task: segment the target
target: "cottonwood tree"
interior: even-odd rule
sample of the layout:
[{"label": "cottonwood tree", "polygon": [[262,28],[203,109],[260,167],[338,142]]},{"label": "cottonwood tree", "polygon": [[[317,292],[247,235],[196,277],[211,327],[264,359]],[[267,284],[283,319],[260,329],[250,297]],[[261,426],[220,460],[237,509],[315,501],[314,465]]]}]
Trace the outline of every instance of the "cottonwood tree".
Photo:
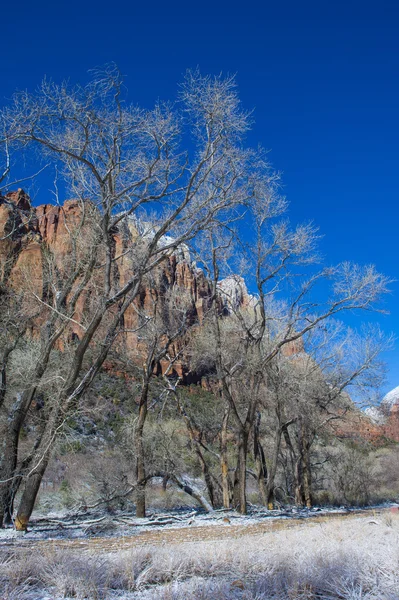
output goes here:
[{"label": "cottonwood tree", "polygon": [[179,359],[180,352],[184,345],[184,337],[192,323],[193,313],[193,300],[186,289],[177,285],[167,287],[162,280],[164,273],[159,269],[144,277],[145,300],[135,307],[137,342],[128,365],[126,371],[131,373],[138,382],[136,386],[137,392],[136,400],[138,414],[133,414],[133,422],[126,428],[134,448],[133,454],[135,483],[136,517],[146,517],[146,485],[151,476],[152,465],[147,465],[146,461],[144,440],[146,423],[151,397],[151,383],[155,377],[170,371]]},{"label": "cottonwood tree", "polygon": [[[53,399],[47,425],[27,476],[16,520],[17,529],[26,529],[54,441],[68,412],[91,384],[119,335],[124,314],[138,295],[144,276],[153,271],[175,249],[248,200],[252,194],[253,153],[244,148],[242,141],[248,126],[248,117],[242,112],[232,79],[203,77],[198,73],[188,74],[182,87],[180,108],[175,110],[167,105],[158,105],[152,110],[144,110],[125,102],[122,78],[113,66],[94,73],[93,80],[84,88],[44,81],[37,93],[20,92],[2,113],[8,138],[15,140],[27,151],[36,148],[61,174],[70,192],[81,204],[82,214],[89,212],[93,221],[92,234],[96,240],[83,259],[78,259],[71,273],[53,293],[48,304],[48,316],[41,330],[47,332],[38,358],[31,386],[21,394],[22,414],[26,413],[46,372],[49,358],[61,336],[69,336],[72,321],[78,321],[80,328],[58,396]],[[77,320],[77,304],[89,285],[96,288],[83,312]],[[193,150],[190,154],[178,144],[182,133],[191,135]],[[118,245],[123,228],[136,230],[126,241]],[[140,228],[138,224],[146,221],[145,208],[151,215],[152,227]],[[119,277],[121,263],[128,265],[125,277]],[[0,472],[1,481],[10,479]]]},{"label": "cottonwood tree", "polygon": [[[13,472],[16,467],[17,455],[18,432],[12,433],[13,419],[7,418],[10,409],[8,405],[7,400],[13,387],[12,374],[15,369],[13,362],[15,355],[24,345],[24,339],[31,315],[22,313],[21,309],[22,299],[20,294],[16,294],[2,286],[0,290],[0,407],[0,428],[2,443],[2,452],[0,458],[0,466],[9,461],[10,468],[3,471],[3,477],[10,479],[4,489],[4,484],[0,481],[0,523],[5,519],[9,523],[11,518],[11,509],[13,494],[11,487]],[[5,490],[7,494],[2,495]]]},{"label": "cottonwood tree", "polygon": [[[359,406],[377,394],[384,380],[385,371],[380,357],[382,352],[392,347],[392,337],[384,335],[378,327],[366,327],[359,332],[333,325],[323,327],[321,332],[316,332],[317,343],[309,344],[309,358],[293,369],[292,374],[300,377],[294,392],[297,416],[286,431],[285,437],[289,451],[293,452],[295,493],[296,503],[312,506],[312,449],[318,438],[324,436],[331,436],[335,428],[339,428],[345,418],[350,419],[355,427],[358,420],[353,401]],[[295,372],[299,369],[306,369],[302,374]]]},{"label": "cottonwood tree", "polygon": [[[253,177],[253,195],[247,212],[252,216],[252,227],[255,233],[255,242],[248,245],[246,257],[253,270],[256,294],[246,306],[236,302],[237,294],[233,288],[228,294],[223,290],[232,330],[225,336],[217,309],[212,320],[215,340],[213,357],[218,383],[235,430],[237,455],[234,471],[233,490],[233,504],[244,514],[247,509],[246,493],[247,463],[250,437],[256,428],[260,401],[267,388],[267,368],[280,354],[285,347],[296,342],[321,324],[337,315],[348,311],[377,309],[377,302],[387,288],[388,280],[369,266],[363,268],[349,263],[344,263],[332,268],[317,269],[317,233],[312,226],[299,226],[292,230],[284,220],[278,220],[286,208],[279,194],[275,175],[271,172],[268,177]],[[212,279],[215,298],[220,285],[220,266],[225,254],[223,246],[213,232],[209,237],[210,261],[209,275]],[[324,300],[317,286],[323,282],[331,285],[330,295]]]},{"label": "cottonwood tree", "polygon": [[[215,334],[214,362],[219,391],[225,405],[224,434],[228,423],[234,424],[237,453],[234,469],[234,504],[245,513],[248,445],[258,412],[266,366],[277,357],[284,346],[299,339],[323,321],[342,311],[373,308],[388,282],[371,268],[362,269],[345,263],[334,269],[312,270],[307,279],[301,270],[314,263],[315,231],[307,225],[291,230],[285,222],[276,222],[286,206],[280,197],[276,175],[258,153],[244,148],[243,137],[248,128],[248,117],[240,108],[232,79],[202,77],[196,72],[188,75],[182,87],[179,107],[158,105],[148,112],[125,102],[123,83],[118,71],[112,67],[96,72],[90,85],[74,88],[45,81],[37,93],[20,93],[2,113],[7,135],[26,151],[36,147],[55,168],[80,207],[78,221],[70,231],[72,250],[67,274],[54,253],[48,257],[48,297],[32,292],[36,302],[45,309],[45,319],[40,323],[41,345],[30,385],[20,394],[22,422],[47,375],[59,345],[71,340],[57,391],[51,398],[45,430],[33,455],[15,522],[18,529],[26,529],[55,439],[69,413],[94,380],[112,348],[123,338],[123,322],[142,288],[143,280],[168,259],[172,252],[208,230],[209,252],[203,259],[213,284],[210,320]],[[222,246],[218,243],[217,232],[245,214],[255,232],[257,240],[247,248],[246,259],[254,274],[255,302],[245,310],[231,301],[228,308],[235,330],[233,335],[223,335],[218,302]],[[327,279],[332,282],[333,293],[325,303],[310,300],[314,286]],[[228,502],[228,472],[225,451],[221,449],[223,498]],[[180,144],[185,135],[191,136],[193,151],[187,152]],[[0,481],[9,481],[11,477],[0,472]],[[285,301],[271,301],[280,294]]]},{"label": "cottonwood tree", "polygon": [[[64,358],[56,378],[57,382],[64,381],[71,366],[73,348],[69,343],[69,339],[74,331],[83,329],[86,325],[76,319],[77,304],[90,290],[89,283],[96,265],[98,256],[98,246],[95,242],[95,234],[91,236],[92,224],[88,211],[82,214],[81,219],[69,223],[71,234],[66,242],[66,255],[62,257],[56,256],[49,246],[43,254],[43,280],[32,279],[32,271],[23,267],[14,269],[12,285],[23,291],[19,304],[19,323],[27,322],[25,315],[31,314],[29,331],[26,327],[23,331],[25,345],[35,343],[35,352],[29,359],[29,379],[20,380],[20,388],[14,388],[6,406],[7,426],[4,433],[2,451],[0,458],[0,493],[3,506],[17,480],[20,481],[21,471],[17,466],[18,461],[27,468],[30,464],[34,472],[40,456],[46,464],[46,456],[42,455],[43,443],[49,454],[54,431],[49,438],[49,424],[61,410],[58,398],[62,388],[52,389],[54,378],[54,361],[58,357],[61,343],[64,350]],[[19,444],[20,434],[33,403],[39,396],[52,398],[48,411],[48,421],[38,440],[34,442],[31,450],[25,458],[19,457]],[[38,332],[38,336],[32,334],[32,327]],[[81,242],[85,240],[91,242],[87,246]],[[4,367],[8,370],[8,364]]]},{"label": "cottonwood tree", "polygon": [[286,480],[290,482],[288,494],[292,496],[296,504],[312,506],[312,481],[314,456],[313,447],[318,439],[332,436],[334,422],[339,427],[347,415],[354,421],[354,406],[352,398],[359,400],[360,392],[369,398],[382,381],[383,372],[380,353],[390,347],[391,339],[383,335],[377,327],[370,327],[363,330],[361,334],[347,328],[341,323],[330,320],[322,323],[308,333],[304,340],[279,355],[267,365],[265,376],[266,387],[258,408],[268,416],[269,467],[261,484],[262,496],[266,504],[273,505],[275,482],[280,455],[284,448],[287,457],[284,462],[287,466]]}]

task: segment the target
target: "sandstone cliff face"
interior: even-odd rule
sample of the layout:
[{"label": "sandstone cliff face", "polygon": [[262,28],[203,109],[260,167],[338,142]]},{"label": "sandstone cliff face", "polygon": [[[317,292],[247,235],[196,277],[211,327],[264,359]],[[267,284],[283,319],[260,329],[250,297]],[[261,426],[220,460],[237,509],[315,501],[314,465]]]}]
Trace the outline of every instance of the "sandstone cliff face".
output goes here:
[{"label": "sandstone cliff face", "polygon": [[78,201],[67,201],[63,206],[45,205],[37,207],[31,206],[30,200],[23,190],[19,190],[0,197],[0,283],[4,284],[10,284],[14,287],[29,286],[39,297],[43,296],[44,276],[43,250],[47,249],[53,253],[56,261],[61,265],[70,251],[71,243],[70,231],[77,225],[81,215],[81,209]]},{"label": "sandstone cliff face", "polygon": [[[71,237],[79,225],[82,214],[82,208],[79,202],[73,200],[65,202],[63,206],[51,205],[32,206],[29,198],[23,190],[19,190],[0,197],[0,285],[7,285],[17,290],[24,290],[28,292],[27,296],[34,302],[34,295],[46,302],[54,273],[49,271],[49,256],[51,256],[51,269],[64,276],[68,274],[68,261],[71,248]],[[183,249],[165,258],[156,275],[157,285],[162,287],[165,296],[165,290],[176,289],[189,305],[189,318],[192,323],[201,323],[210,305],[211,290],[210,285],[202,273],[190,260],[188,249]],[[133,331],[138,326],[138,310],[143,310],[151,315],[156,295],[162,303],[162,296],[157,289],[143,285],[135,305],[127,310],[124,321],[125,328],[128,332],[125,337],[124,351],[139,363],[145,349],[144,345]],[[121,286],[131,278],[132,263],[128,256],[124,256],[126,249],[139,235],[134,223],[127,223],[121,225],[114,235],[115,256],[122,257],[115,262],[115,276]],[[75,320],[80,323],[87,294],[78,303]],[[181,377],[187,370],[181,361],[176,363],[175,369]],[[83,332],[78,324],[71,324],[72,333],[80,337]],[[87,238],[82,243],[90,243],[90,230],[82,235]]]},{"label": "sandstone cliff face", "polygon": [[21,190],[0,197],[0,283],[5,284],[16,277],[16,273],[24,269],[32,268],[33,277],[39,278],[36,285],[40,286],[41,257],[40,256],[40,237],[36,215],[30,204],[29,197]]},{"label": "sandstone cliff face", "polygon": [[[51,255],[59,271],[68,271],[68,258],[71,248],[71,234],[79,224],[82,215],[80,203],[73,200],[65,202],[63,206],[45,205],[33,207],[24,191],[20,189],[0,197],[0,286],[9,285],[17,290],[28,290],[28,302],[34,302],[33,293],[40,299],[47,300],[47,288],[53,274],[46,272],[46,253]],[[188,249],[185,247],[165,258],[156,277],[156,284],[152,287],[143,285],[135,304],[126,311],[124,322],[126,333],[120,350],[134,363],[140,365],[145,355],[145,343],[135,331],[138,324],[138,309],[151,314],[156,296],[160,293],[159,286],[166,290],[174,290],[189,303],[189,319],[199,328],[210,305],[211,287],[203,272],[192,263]],[[380,425],[361,415],[340,434],[345,437],[357,430],[363,438],[375,440],[384,435],[399,442],[399,390],[389,408],[384,423]],[[117,276],[120,284],[127,282],[131,274],[132,264],[128,257],[124,256],[126,249],[139,235],[137,222],[130,222],[120,227],[114,236],[115,255],[122,257],[116,262]],[[220,297],[221,308],[227,315],[234,306],[252,307],[256,299],[248,293],[244,280],[237,276],[230,276],[220,283],[221,292]],[[174,364],[174,372],[187,383],[200,382],[201,374],[191,373],[188,362],[183,358]],[[84,294],[77,306],[75,323],[71,324],[70,332],[79,337],[84,333],[77,323],[82,317],[86,298]],[[283,347],[281,352],[288,357],[303,356],[303,343],[300,339]],[[159,372],[165,371],[168,361],[160,361]],[[90,231],[86,231],[83,244],[90,243]],[[105,366],[114,370],[119,368],[109,360]],[[180,348],[176,344],[171,350],[171,354],[178,352]]]},{"label": "sandstone cliff face", "polygon": [[[33,207],[27,194],[21,189],[0,198],[0,284],[8,284],[15,288],[28,290],[33,302],[33,294],[44,301],[48,299],[48,288],[53,286],[54,272],[49,272],[48,255],[52,257],[54,271],[68,275],[68,259],[71,249],[71,238],[79,226],[82,216],[82,205],[76,200],[66,201],[63,206],[55,205],[44,205]],[[188,248],[184,246],[164,260],[156,275],[156,283],[151,287],[143,285],[135,304],[126,311],[124,322],[126,331],[123,351],[135,361],[140,363],[145,351],[145,344],[134,331],[138,325],[138,310],[143,310],[148,314],[152,314],[154,301],[168,290],[175,290],[189,305],[189,318],[192,324],[200,326],[210,306],[211,286],[201,270],[191,261]],[[131,220],[121,223],[114,235],[115,256],[120,257],[115,263],[116,276],[121,286],[130,279],[133,266],[126,250],[140,236],[151,236],[151,225]],[[233,275],[220,282],[220,307],[225,316],[238,307],[252,308],[257,299],[249,294],[244,280],[240,277]],[[79,337],[84,332],[77,323],[81,321],[85,303],[90,292],[83,294],[77,306],[75,318],[76,323],[71,323],[71,332]],[[301,354],[304,350],[302,339],[297,340],[282,347],[282,353],[288,357]],[[174,367],[179,376],[185,378],[190,369],[179,360]],[[87,229],[79,233],[80,243],[90,244],[91,231]],[[161,370],[165,368],[166,363],[161,365]],[[171,350],[177,352],[179,347]]]}]

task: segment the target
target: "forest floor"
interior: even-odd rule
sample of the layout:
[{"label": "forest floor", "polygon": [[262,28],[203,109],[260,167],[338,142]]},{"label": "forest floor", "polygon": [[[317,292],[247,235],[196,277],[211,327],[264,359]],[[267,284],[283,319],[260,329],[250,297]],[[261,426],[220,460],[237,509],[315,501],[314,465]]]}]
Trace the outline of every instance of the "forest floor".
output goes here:
[{"label": "forest floor", "polygon": [[[126,516],[117,517],[128,522],[128,535],[105,527],[110,517],[93,519],[86,527],[104,525],[105,530],[76,537],[61,536],[43,539],[45,531],[27,533],[24,537],[0,538],[0,598],[6,600],[57,600],[61,598],[93,599],[184,600],[314,600],[344,599],[349,600],[399,600],[399,511],[397,505],[386,508],[348,511],[344,509],[289,512],[285,515],[265,516],[265,511],[245,517],[221,512],[214,515],[191,513],[174,515],[178,521],[171,522],[173,515],[157,516],[147,520],[147,525],[132,525],[133,519]],[[35,524],[44,528],[44,521]]]},{"label": "forest floor", "polygon": [[70,514],[58,513],[39,515],[32,519],[27,532],[17,532],[11,527],[0,530],[0,548],[11,545],[32,547],[39,541],[53,542],[58,547],[109,548],[133,545],[176,543],[187,540],[198,540],[225,539],[249,534],[295,526],[306,520],[350,517],[354,515],[369,514],[379,514],[387,511],[399,511],[399,506],[393,503],[385,505],[361,508],[339,507],[314,507],[310,509],[292,507],[270,510],[253,506],[244,517],[235,511],[222,509],[207,514],[204,510],[183,509],[166,512],[149,512],[146,519],[138,519],[129,512],[120,511],[111,513],[102,511]]}]

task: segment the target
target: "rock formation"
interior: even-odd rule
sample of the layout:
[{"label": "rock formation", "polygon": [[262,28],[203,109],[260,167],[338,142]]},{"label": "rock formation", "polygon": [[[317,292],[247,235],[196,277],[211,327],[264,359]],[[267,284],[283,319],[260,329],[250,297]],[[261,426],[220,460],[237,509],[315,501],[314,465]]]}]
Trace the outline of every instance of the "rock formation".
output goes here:
[{"label": "rock formation", "polygon": [[[40,299],[45,300],[50,277],[46,270],[45,252],[51,253],[60,271],[66,267],[71,247],[71,233],[81,220],[81,204],[74,200],[66,201],[63,206],[49,204],[33,207],[27,194],[21,189],[0,197],[0,287],[8,285],[18,290],[26,287]],[[188,247],[182,246],[165,258],[157,274],[157,286],[167,290],[175,289],[190,304],[189,317],[193,325],[199,328],[211,304],[211,285],[202,272],[191,259]],[[355,429],[361,430],[362,438],[375,439],[382,435],[399,441],[399,387],[387,394],[380,408],[365,416],[359,416],[359,425],[349,426],[348,432],[340,432],[345,436]],[[148,223],[142,223],[132,218],[121,223],[114,235],[115,255],[123,257],[116,262],[117,276],[121,284],[129,279],[132,264],[124,255],[126,248],[140,236],[145,239],[154,235],[154,228]],[[133,331],[137,326],[137,309],[143,309],[151,315],[154,297],[160,290],[143,285],[135,306],[126,311],[124,325],[129,332],[125,335],[123,349],[126,357],[139,364],[146,346]],[[249,294],[244,280],[240,276],[232,275],[219,282],[221,312],[227,316],[240,307],[254,307],[257,298]],[[187,358],[175,363],[174,370],[187,384],[200,380],[201,374],[191,373]],[[300,339],[283,347],[282,352],[287,357],[300,357],[304,351],[303,343]],[[84,297],[77,307],[76,322],[83,314]],[[73,334],[79,336],[82,332],[77,323],[71,327]],[[109,360],[104,367],[119,370]],[[172,238],[165,237],[160,243],[168,244]],[[160,372],[166,367],[166,363],[160,363]],[[176,347],[171,349],[172,354],[180,349]],[[91,243],[86,238],[83,243]]]},{"label": "rock formation", "polygon": [[[17,290],[27,289],[43,301],[47,300],[46,287],[53,285],[52,274],[45,272],[49,270],[43,255],[51,255],[53,262],[61,273],[68,271],[68,258],[71,248],[71,233],[79,223],[82,213],[82,208],[80,202],[72,200],[65,202],[63,206],[55,205],[42,205],[34,208],[24,191],[20,189],[0,197],[0,285],[7,285]],[[135,360],[139,360],[140,354],[144,349],[134,331],[138,322],[138,309],[149,314],[153,311],[154,298],[157,294],[161,303],[167,289],[177,289],[189,305],[189,318],[191,323],[200,325],[211,303],[211,290],[210,283],[192,261],[187,246],[182,246],[165,258],[156,274],[156,284],[162,291],[143,285],[135,305],[128,309],[124,318],[125,329],[129,331],[125,337],[124,350]],[[121,285],[130,279],[132,265],[131,260],[125,256],[127,247],[139,237],[146,239],[155,233],[148,223],[139,223],[134,219],[122,221],[114,235],[115,255],[122,258],[114,263],[117,270],[116,277]],[[80,322],[85,300],[83,297],[78,305],[75,321]],[[180,377],[186,370],[181,362],[177,362],[174,367]],[[78,324],[72,324],[72,334],[80,337],[82,332]],[[161,244],[170,243],[171,238],[161,238]],[[83,243],[91,243],[89,238]]]},{"label": "rock formation", "polygon": [[395,441],[399,442],[399,385],[385,395],[379,407],[368,408],[366,412],[372,421],[378,425],[379,425],[385,437]]}]

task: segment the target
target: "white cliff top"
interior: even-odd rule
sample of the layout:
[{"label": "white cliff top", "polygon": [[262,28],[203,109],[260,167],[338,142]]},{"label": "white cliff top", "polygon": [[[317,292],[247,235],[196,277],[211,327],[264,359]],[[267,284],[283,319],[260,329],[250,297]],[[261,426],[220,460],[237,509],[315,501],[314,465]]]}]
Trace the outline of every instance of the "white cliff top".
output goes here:
[{"label": "white cliff top", "polygon": [[219,291],[225,305],[228,310],[233,310],[243,305],[252,306],[254,305],[256,300],[254,296],[249,294],[247,287],[243,278],[237,275],[231,275],[220,281],[219,280],[218,287]]},{"label": "white cliff top", "polygon": [[[144,239],[150,240],[154,237],[158,230],[157,226],[148,221],[138,219],[135,215],[130,215],[127,219],[128,224],[133,227],[136,232]],[[191,263],[191,257],[189,249],[187,245],[181,242],[172,252],[177,258],[178,262],[185,261]],[[159,241],[159,247],[161,248],[170,246],[175,242],[175,238],[169,235],[163,235]]]},{"label": "white cliff top", "polygon": [[392,408],[395,404],[399,404],[399,385],[392,390],[386,394],[381,403],[383,407],[389,408],[390,411]]},{"label": "white cliff top", "polygon": [[384,415],[381,410],[377,407],[369,407],[365,409],[365,413],[373,423],[380,425],[384,423],[386,419]]}]

